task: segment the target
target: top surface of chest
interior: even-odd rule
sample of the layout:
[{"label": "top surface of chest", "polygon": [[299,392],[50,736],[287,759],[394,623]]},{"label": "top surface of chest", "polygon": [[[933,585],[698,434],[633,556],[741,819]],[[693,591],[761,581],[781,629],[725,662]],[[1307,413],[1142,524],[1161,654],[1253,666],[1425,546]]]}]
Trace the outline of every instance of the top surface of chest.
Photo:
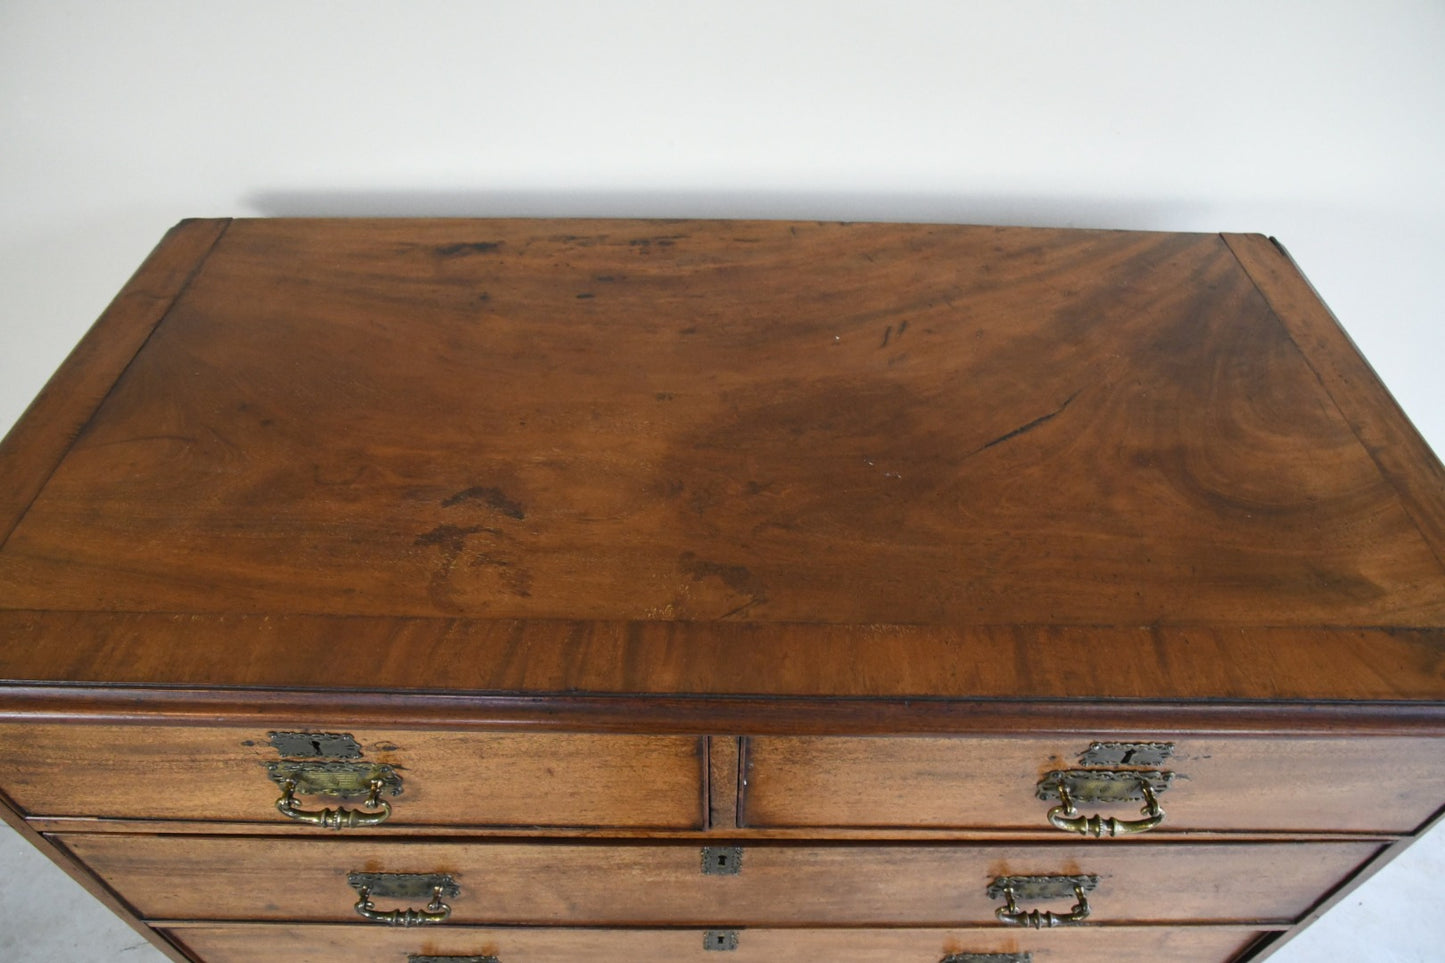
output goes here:
[{"label": "top surface of chest", "polygon": [[[840,658],[871,631],[942,639],[1010,629],[1040,633],[1122,632],[1248,634],[1255,647],[1312,630],[1405,633],[1420,678],[1390,684],[1426,696],[1445,618],[1437,462],[1378,454],[1370,432],[1403,418],[1356,408],[1330,384],[1332,356],[1291,325],[1226,237],[861,223],[453,221],[237,221],[225,226],[21,513],[0,553],[0,624],[49,631],[148,619],[155,640],[188,617],[264,635],[258,620],[350,620],[357,633],[529,630],[647,632],[738,639],[809,632],[811,659]],[[178,646],[152,640],[154,662],[177,659]],[[40,672],[10,651],[10,678]]]}]

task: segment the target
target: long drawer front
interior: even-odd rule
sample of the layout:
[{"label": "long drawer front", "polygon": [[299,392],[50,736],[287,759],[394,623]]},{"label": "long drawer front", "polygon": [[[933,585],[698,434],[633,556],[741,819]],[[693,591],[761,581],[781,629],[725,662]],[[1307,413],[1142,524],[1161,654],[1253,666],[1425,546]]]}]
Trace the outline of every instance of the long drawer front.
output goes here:
[{"label": "long drawer front", "polygon": [[[1201,921],[1276,924],[1291,922],[1379,850],[1376,843],[1236,844],[883,845],[877,844],[712,846],[677,843],[420,843],[338,838],[329,840],[109,834],[81,834],[58,839],[144,917],[153,921],[182,920],[322,922],[357,922],[361,897],[367,894],[374,917],[431,907],[432,880],[445,877],[446,924],[781,926],[996,925],[1013,885],[1017,913],[1071,914],[1084,894],[1087,923],[1169,923]],[[1036,896],[1016,879],[1054,879]]]},{"label": "long drawer front", "polygon": [[281,959],[297,963],[439,963],[577,963],[581,961],[629,961],[633,963],[819,963],[824,960],[869,963],[1111,963],[1128,960],[1180,963],[1222,963],[1254,943],[1263,934],[1241,928],[1197,927],[1174,929],[1127,927],[1075,931],[1007,932],[973,929],[710,929],[638,930],[616,929],[438,929],[426,931],[368,930],[358,926],[237,925],[175,928],[167,935],[209,963],[271,963]]}]

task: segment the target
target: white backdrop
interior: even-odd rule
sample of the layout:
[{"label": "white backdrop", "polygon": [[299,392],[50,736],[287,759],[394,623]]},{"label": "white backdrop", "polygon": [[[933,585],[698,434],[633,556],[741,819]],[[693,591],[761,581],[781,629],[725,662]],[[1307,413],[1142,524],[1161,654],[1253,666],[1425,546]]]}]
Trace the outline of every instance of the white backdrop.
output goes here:
[{"label": "white backdrop", "polygon": [[[0,430],[9,425],[167,227],[183,216],[337,214],[734,216],[912,220],[1274,233],[1287,245],[1436,451],[1445,451],[1445,396],[1435,374],[1445,350],[1445,188],[1445,2],[1408,2],[849,2],[303,3],[77,3],[0,1]],[[1384,958],[1379,939],[1397,939],[1396,960],[1428,959],[1445,939],[1438,910],[1403,922],[1350,923],[1306,953],[1302,942],[1276,959]],[[1367,897],[1357,911],[1382,914],[1394,896]]]}]

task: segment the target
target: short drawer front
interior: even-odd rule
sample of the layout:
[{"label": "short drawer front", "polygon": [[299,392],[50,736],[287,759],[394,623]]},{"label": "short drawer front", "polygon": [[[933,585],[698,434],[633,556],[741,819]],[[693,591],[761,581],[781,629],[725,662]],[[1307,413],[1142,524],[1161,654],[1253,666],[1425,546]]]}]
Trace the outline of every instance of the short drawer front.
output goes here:
[{"label": "short drawer front", "polygon": [[1263,934],[1227,927],[1156,928],[1130,927],[1072,931],[1000,932],[995,930],[855,929],[634,930],[618,929],[436,929],[425,931],[371,930],[353,926],[240,925],[176,928],[167,934],[209,963],[274,963],[277,959],[303,963],[405,963],[415,957],[433,957],[465,963],[492,956],[498,963],[581,963],[585,961],[630,961],[636,963],[817,963],[826,959],[854,963],[935,963],[964,954],[994,955],[975,963],[1117,963],[1122,960],[1180,963],[1224,963],[1235,958]]},{"label": "short drawer front", "polygon": [[[288,823],[276,806],[282,788],[268,767],[289,764],[317,767],[386,766],[399,782],[400,794],[384,793],[393,825],[698,828],[703,818],[701,741],[692,737],[380,730],[315,733],[315,751],[304,734],[275,739],[264,729],[75,725],[6,725],[0,725],[0,788],[28,815]],[[306,812],[333,808],[366,809],[364,796],[343,797],[297,794],[296,807]]]},{"label": "short drawer front", "polygon": [[[1096,752],[1102,760],[1125,758],[1127,763],[1080,761],[1091,744],[1087,738],[760,737],[747,740],[741,824],[759,828],[804,827],[952,828],[1050,831],[1048,812],[1058,801],[1038,798],[1051,773],[1107,769],[1123,773],[1168,772],[1173,780],[1157,798],[1165,815],[1153,832],[1204,831],[1409,833],[1426,821],[1445,797],[1445,739],[1394,737],[1326,738],[1178,738],[1163,761],[1140,764],[1124,750]],[[1143,807],[1137,800],[1111,803],[1077,802],[1078,813],[1140,821]]]},{"label": "short drawer front", "polygon": [[[350,873],[449,874],[459,888],[447,923],[661,925],[993,925],[1003,901],[986,892],[996,876],[1097,875],[1089,923],[1213,921],[1283,923],[1297,918],[1380,848],[1373,843],[1098,845],[744,845],[735,874],[704,873],[704,850],[696,844],[415,843],[343,838],[333,840],[86,834],[60,840],[148,920],[357,922]],[[1023,902],[1020,909],[1068,913],[1074,900],[1070,895],[1045,902]],[[420,909],[425,900],[376,899],[377,911]]]}]

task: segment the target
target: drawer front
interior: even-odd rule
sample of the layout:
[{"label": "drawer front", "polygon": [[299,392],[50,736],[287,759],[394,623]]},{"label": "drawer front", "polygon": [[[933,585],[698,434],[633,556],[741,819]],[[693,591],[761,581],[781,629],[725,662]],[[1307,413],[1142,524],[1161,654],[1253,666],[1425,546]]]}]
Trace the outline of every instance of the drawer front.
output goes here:
[{"label": "drawer front", "polygon": [[[356,922],[358,894],[347,879],[352,873],[449,874],[461,891],[449,899],[451,923],[657,925],[991,925],[1004,901],[986,892],[997,876],[1097,875],[1089,899],[1092,923],[1208,921],[1275,924],[1293,921],[1379,849],[1375,843],[1042,845],[744,845],[734,873],[704,873],[704,863],[730,850],[706,852],[694,843],[417,843],[340,837],[330,840],[106,834],[79,834],[58,839],[149,920]],[[1069,895],[1019,905],[1022,909],[1068,913],[1075,899]],[[425,900],[376,899],[377,912],[421,908]]]},{"label": "drawer front", "polygon": [[[268,730],[232,728],[0,724],[0,787],[27,815],[263,822],[288,822],[276,806],[282,788],[269,767],[295,765],[325,774],[333,768],[386,766],[399,782],[399,795],[389,783],[382,797],[393,810],[387,821],[396,825],[698,828],[703,818],[701,741],[693,737],[455,732],[423,730],[351,730],[344,733],[296,733],[273,737]],[[297,793],[294,808],[307,813],[337,807],[367,811],[365,793],[335,796]]]},{"label": "drawer front", "polygon": [[[1288,831],[1408,833],[1427,821],[1445,796],[1445,739],[1393,737],[1327,738],[1200,737],[1138,746],[1168,746],[1167,757],[1155,762],[1165,750],[1142,748],[1132,752],[1109,743],[1090,755],[1088,738],[760,737],[747,740],[742,824],[751,827],[841,827],[1000,829],[1015,831],[1050,831],[1047,815],[1057,801],[1038,798],[1051,773],[1106,770],[1121,773],[1115,785],[1137,787],[1133,773],[1167,772],[1173,779],[1157,799],[1165,815],[1153,831]],[[1134,801],[1077,801],[1077,813],[1140,821],[1143,807],[1136,793]]]},{"label": "drawer front", "polygon": [[824,930],[791,929],[701,930],[499,929],[436,928],[425,932],[371,929],[355,926],[238,925],[176,928],[166,934],[209,963],[360,963],[405,963],[415,955],[462,963],[492,956],[499,963],[577,963],[588,960],[642,963],[817,963],[826,959],[856,963],[937,963],[954,954],[994,954],[975,963],[1019,963],[1023,954],[1031,954],[1031,963],[1116,963],[1120,960],[1221,963],[1235,958],[1262,935],[1255,931],[1223,927],[1156,928],[1132,927],[1036,932],[956,929]]}]

